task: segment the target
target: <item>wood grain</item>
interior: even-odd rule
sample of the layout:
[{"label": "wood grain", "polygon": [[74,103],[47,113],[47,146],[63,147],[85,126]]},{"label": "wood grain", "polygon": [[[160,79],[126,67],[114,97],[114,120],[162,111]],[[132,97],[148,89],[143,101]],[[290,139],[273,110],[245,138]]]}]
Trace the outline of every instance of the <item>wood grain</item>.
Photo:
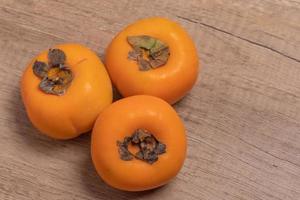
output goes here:
[{"label": "wood grain", "polygon": [[[300,22],[300,0],[188,0],[166,1],[126,0],[89,1],[43,0],[0,0],[0,114],[1,136],[0,145],[0,200],[21,200],[38,199],[61,200],[78,199],[82,200],[105,199],[154,199],[191,200],[195,199],[212,200],[230,199],[265,200],[300,200]],[[194,39],[202,62],[202,71],[199,80],[189,95],[174,106],[186,124],[189,145],[187,158],[181,173],[169,184],[156,190],[137,193],[129,193],[115,190],[104,184],[96,174],[89,155],[90,135],[86,134],[76,139],[68,141],[55,141],[41,135],[32,126],[27,117],[19,95],[19,81],[24,68],[31,58],[40,51],[58,43],[69,42],[77,42],[88,46],[103,56],[105,48],[117,32],[136,19],[157,15],[168,17],[182,24]]]}]

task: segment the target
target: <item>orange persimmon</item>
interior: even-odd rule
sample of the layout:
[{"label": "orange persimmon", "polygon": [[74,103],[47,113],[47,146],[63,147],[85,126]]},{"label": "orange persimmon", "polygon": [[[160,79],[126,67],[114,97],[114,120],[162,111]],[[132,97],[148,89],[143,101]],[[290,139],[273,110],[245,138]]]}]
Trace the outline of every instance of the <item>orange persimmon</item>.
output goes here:
[{"label": "orange persimmon", "polygon": [[[106,183],[115,188],[128,191],[140,191],[155,188],[164,185],[174,177],[178,173],[182,166],[186,155],[186,138],[184,125],[175,111],[168,103],[157,97],[145,95],[138,95],[122,99],[112,104],[101,112],[94,126],[92,134],[91,152],[94,165],[99,175]],[[142,143],[140,141],[150,139],[150,143]],[[144,129],[139,136],[133,135]],[[141,147],[145,148],[141,155]],[[154,152],[160,152],[157,154],[153,156]],[[138,152],[140,147],[140,155]]]},{"label": "orange persimmon", "polygon": [[[155,17],[140,20],[128,26],[113,39],[106,51],[105,64],[112,81],[123,96],[128,96],[142,94],[157,96],[172,104],[182,98],[192,87],[196,81],[198,73],[198,58],[196,49],[192,40],[183,28],[176,23],[164,18]],[[136,47],[140,47],[140,51],[134,51]],[[162,49],[166,51],[158,51]],[[146,50],[147,52],[141,53]],[[148,62],[146,57],[148,57]]]},{"label": "orange persimmon", "polygon": [[55,46],[53,49],[47,50],[42,52],[31,61],[24,72],[21,82],[21,95],[29,118],[35,127],[43,133],[51,137],[58,139],[68,139],[73,138],[91,129],[99,113],[112,102],[112,86],[107,71],[96,54],[88,48],[78,44],[63,44]]}]

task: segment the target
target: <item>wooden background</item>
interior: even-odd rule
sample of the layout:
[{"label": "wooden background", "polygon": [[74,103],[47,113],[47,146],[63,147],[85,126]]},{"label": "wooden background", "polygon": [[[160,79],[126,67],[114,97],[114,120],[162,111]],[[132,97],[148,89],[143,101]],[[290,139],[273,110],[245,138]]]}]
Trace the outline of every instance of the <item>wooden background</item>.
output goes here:
[{"label": "wooden background", "polygon": [[[105,0],[101,1],[65,0],[0,0],[0,175],[0,200],[55,200],[134,199],[207,200],[235,199],[260,200],[300,200],[300,0],[163,0]],[[201,77],[189,95],[174,106],[184,121],[188,132],[188,154],[184,167],[178,176],[167,186],[151,191],[136,193],[129,193],[115,190],[104,184],[96,174],[89,155],[90,135],[86,134],[76,139],[68,141],[55,141],[41,135],[32,126],[27,117],[20,98],[19,83],[21,74],[29,60],[40,51],[48,48],[57,43],[76,42],[86,45],[99,53],[103,58],[104,50],[115,34],[128,24],[140,18],[157,15],[167,17],[182,24],[194,39],[203,65]]]}]

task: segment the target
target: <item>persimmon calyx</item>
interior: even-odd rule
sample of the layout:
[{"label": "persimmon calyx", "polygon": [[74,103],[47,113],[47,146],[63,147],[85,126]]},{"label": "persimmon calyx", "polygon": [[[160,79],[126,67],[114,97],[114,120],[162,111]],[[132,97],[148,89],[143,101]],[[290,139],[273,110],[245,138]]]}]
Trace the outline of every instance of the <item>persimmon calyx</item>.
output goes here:
[{"label": "persimmon calyx", "polygon": [[137,36],[129,36],[128,35],[127,40],[130,45],[134,49],[128,53],[128,59],[137,61],[139,68],[140,71],[146,71],[160,67],[166,64],[170,55],[170,51],[168,45],[156,38],[150,36],[144,35],[141,35]]},{"label": "persimmon calyx", "polygon": [[67,89],[70,85],[73,79],[73,75],[71,70],[67,67],[65,63],[66,59],[66,55],[65,54],[62,50],[58,49],[49,49],[48,56],[48,64],[44,62],[38,61],[36,60],[33,65],[33,71],[35,75],[42,79],[39,85],[40,91],[41,89],[44,93],[56,95],[63,95],[66,91]]},{"label": "persimmon calyx", "polygon": [[[133,159],[134,158],[147,162],[148,164],[152,164],[158,160],[158,156],[166,152],[166,145],[160,142],[148,131],[144,129],[138,129],[129,137],[125,137],[121,143],[121,141],[117,141],[118,151],[121,159],[125,161],[129,161]],[[130,144],[139,148],[138,152],[134,154],[127,149]]]}]

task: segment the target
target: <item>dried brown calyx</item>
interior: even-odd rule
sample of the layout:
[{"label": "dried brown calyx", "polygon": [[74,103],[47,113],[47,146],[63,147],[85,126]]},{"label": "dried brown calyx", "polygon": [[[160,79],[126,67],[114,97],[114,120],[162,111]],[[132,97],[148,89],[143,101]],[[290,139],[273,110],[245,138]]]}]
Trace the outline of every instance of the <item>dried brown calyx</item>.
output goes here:
[{"label": "dried brown calyx", "polygon": [[48,56],[48,63],[43,62],[39,61],[36,60],[33,65],[33,71],[35,75],[42,79],[39,85],[39,88],[44,92],[48,94],[59,95],[63,95],[66,91],[67,89],[70,85],[73,79],[73,75],[71,70],[67,67],[65,63],[66,59],[66,55],[65,54],[62,50],[58,49],[49,49]]},{"label": "dried brown calyx", "polygon": [[[121,141],[117,141],[118,151],[121,159],[126,161],[130,161],[134,158],[144,161],[150,164],[152,164],[158,160],[158,156],[166,152],[166,145],[160,142],[148,131],[144,129],[137,129],[130,137],[126,137]],[[134,154],[127,149],[130,144],[139,148],[139,151]]]},{"label": "dried brown calyx", "polygon": [[133,50],[128,53],[128,59],[137,61],[139,68],[140,71],[146,71],[148,70],[157,68],[162,66],[167,63],[170,53],[169,47],[163,42],[156,38],[145,35],[141,35],[139,36],[128,36],[127,39],[128,43],[132,46]]}]

